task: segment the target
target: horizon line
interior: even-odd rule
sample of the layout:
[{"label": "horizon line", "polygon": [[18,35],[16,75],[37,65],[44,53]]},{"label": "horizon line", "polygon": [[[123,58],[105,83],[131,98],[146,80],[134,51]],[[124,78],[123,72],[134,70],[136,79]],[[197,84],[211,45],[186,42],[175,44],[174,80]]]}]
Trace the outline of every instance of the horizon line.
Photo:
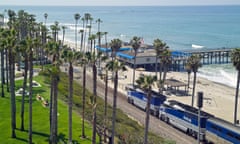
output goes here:
[{"label": "horizon line", "polygon": [[107,7],[111,6],[116,7],[129,7],[127,6],[132,7],[134,6],[139,7],[166,7],[164,6],[169,7],[179,7],[194,6],[240,6],[240,4],[203,4],[199,5],[201,4],[197,5],[198,4],[194,5],[60,5],[62,4],[58,5],[34,5],[28,4],[30,5],[26,4],[23,5],[19,4],[13,4],[11,5],[7,4],[5,5],[0,5],[3,6],[49,6],[54,7],[63,6],[64,8],[64,6],[68,7],[66,6],[75,7],[82,6],[86,7],[84,6],[91,7]]}]

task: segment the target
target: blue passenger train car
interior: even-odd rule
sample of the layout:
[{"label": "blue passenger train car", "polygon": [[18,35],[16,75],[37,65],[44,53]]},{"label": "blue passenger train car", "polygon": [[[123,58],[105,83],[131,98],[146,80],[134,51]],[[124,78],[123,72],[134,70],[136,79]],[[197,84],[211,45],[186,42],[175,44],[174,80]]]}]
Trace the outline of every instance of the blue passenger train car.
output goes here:
[{"label": "blue passenger train car", "polygon": [[[176,127],[194,137],[197,138],[198,134],[198,109],[195,108],[181,103],[173,100],[169,100],[171,101],[167,101],[162,105],[161,106],[159,110],[159,118],[164,121],[168,123],[169,123],[175,127]],[[211,117],[213,116],[205,112],[201,111],[200,122],[200,140],[205,140],[205,132],[206,122],[209,117]]]},{"label": "blue passenger train car", "polygon": [[[136,106],[141,108],[141,109],[145,110],[147,105],[147,97],[145,93],[141,90],[140,89],[137,89],[133,90],[128,90],[127,94],[128,100],[128,102]],[[158,116],[160,105],[166,100],[166,96],[160,94],[154,91],[152,91],[150,106],[150,110],[153,115]]]},{"label": "blue passenger train car", "polygon": [[233,124],[218,118],[210,118],[207,120],[206,127],[206,138],[209,143],[222,144],[240,144],[240,127],[236,126]]}]

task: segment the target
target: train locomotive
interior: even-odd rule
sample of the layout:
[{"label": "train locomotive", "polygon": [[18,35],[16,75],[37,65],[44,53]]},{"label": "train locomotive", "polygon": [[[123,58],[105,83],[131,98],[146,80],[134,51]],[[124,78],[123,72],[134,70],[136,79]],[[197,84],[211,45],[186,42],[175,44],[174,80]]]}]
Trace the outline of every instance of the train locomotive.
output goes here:
[{"label": "train locomotive", "polygon": [[[197,139],[198,136],[198,109],[193,107],[174,100],[167,100],[166,96],[158,93],[159,92],[152,91],[151,107],[151,111],[153,115],[157,117],[161,120],[190,135]],[[231,123],[218,118],[211,114],[201,111],[200,116],[200,139],[203,143],[226,144],[240,144],[240,127]],[[145,93],[141,89],[127,88],[127,94],[128,102],[144,110],[146,107],[146,102],[147,98]]]}]

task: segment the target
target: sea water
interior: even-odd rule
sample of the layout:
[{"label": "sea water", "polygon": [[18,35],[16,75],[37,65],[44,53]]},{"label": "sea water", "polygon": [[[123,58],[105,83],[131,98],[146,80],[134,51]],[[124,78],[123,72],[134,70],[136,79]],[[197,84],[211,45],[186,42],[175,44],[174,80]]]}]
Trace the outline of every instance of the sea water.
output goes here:
[{"label": "sea water", "polygon": [[[56,20],[61,25],[67,26],[65,40],[67,41],[74,42],[75,40],[74,34],[75,30],[75,25],[74,14],[78,13],[82,16],[86,13],[90,13],[94,19],[92,25],[92,33],[97,33],[97,24],[95,21],[99,18],[103,21],[100,26],[100,31],[104,32],[108,32],[107,36],[108,42],[112,39],[117,38],[129,42],[132,37],[135,36],[143,37],[145,43],[152,44],[155,39],[159,38],[167,43],[171,50],[180,50],[193,49],[192,45],[208,48],[223,48],[221,47],[234,48],[240,46],[240,30],[239,26],[240,22],[240,6],[146,6],[148,7],[140,6],[103,6],[99,7],[89,6],[0,6],[0,11],[4,12],[5,9],[10,9],[18,11],[22,9],[30,13],[35,15],[38,22],[44,22],[44,13],[48,14],[46,26],[52,25]],[[231,63],[227,65],[213,65],[205,66],[199,69],[199,76],[234,87],[236,82],[236,71]],[[78,24],[78,30],[82,28],[82,21],[80,20]],[[80,41],[80,37],[78,37],[78,41]],[[61,37],[61,31],[60,34],[60,39]]]}]

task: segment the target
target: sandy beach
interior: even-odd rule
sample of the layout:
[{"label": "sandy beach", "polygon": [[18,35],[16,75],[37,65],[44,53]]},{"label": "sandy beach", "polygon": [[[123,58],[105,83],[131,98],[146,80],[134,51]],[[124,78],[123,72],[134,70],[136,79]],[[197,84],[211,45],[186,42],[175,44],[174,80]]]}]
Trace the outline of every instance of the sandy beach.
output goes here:
[{"label": "sandy beach", "polygon": [[[197,78],[197,82],[195,92],[196,92],[195,96],[200,91],[204,93],[204,101],[202,110],[203,110],[218,117],[233,123],[234,111],[235,90],[234,88],[210,81],[204,78],[198,77]],[[166,95],[169,100],[176,100],[186,104],[191,105],[192,84],[193,80],[193,74],[192,72],[190,80],[190,84],[189,95],[177,95],[173,93],[167,94]],[[124,89],[127,84],[131,84],[132,82],[132,69],[128,68],[128,71],[122,72],[120,72],[119,79],[119,91],[126,93]],[[167,79],[168,79],[172,78],[186,83],[187,85],[187,79],[188,77],[187,72],[168,72],[167,75]],[[155,73],[156,72],[136,71],[136,76],[135,80],[141,74],[150,75],[154,75]],[[114,86],[112,82],[110,82],[110,86]],[[154,89],[157,90],[157,86],[154,86]],[[185,88],[183,87],[179,90],[184,90]],[[238,115],[238,119],[240,119],[240,115]],[[198,98],[195,98],[195,104],[197,99]]]}]

